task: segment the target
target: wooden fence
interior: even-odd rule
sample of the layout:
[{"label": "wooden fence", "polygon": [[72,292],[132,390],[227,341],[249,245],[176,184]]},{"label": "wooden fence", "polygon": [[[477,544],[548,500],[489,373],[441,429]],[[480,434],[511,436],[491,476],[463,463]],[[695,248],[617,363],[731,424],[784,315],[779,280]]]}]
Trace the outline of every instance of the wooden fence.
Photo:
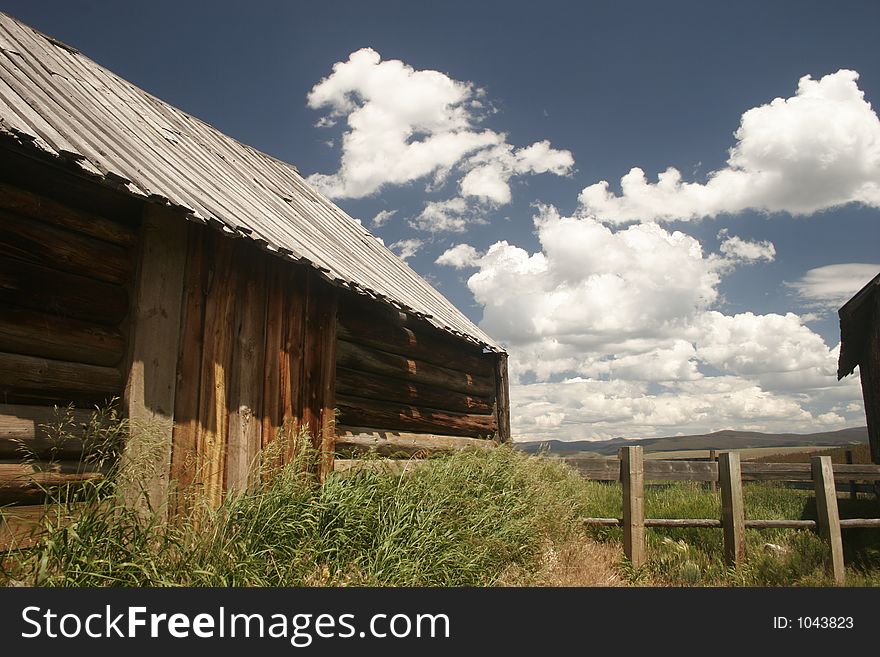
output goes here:
[{"label": "wooden fence", "polygon": [[[880,527],[880,518],[862,519],[839,519],[836,482],[880,481],[880,465],[833,464],[828,456],[814,456],[809,464],[741,462],[737,452],[720,453],[719,461],[644,460],[641,446],[621,447],[619,458],[568,458],[564,460],[586,478],[607,481],[620,481],[623,489],[623,518],[585,518],[585,525],[623,526],[625,554],[636,568],[646,562],[645,527],[699,527],[723,529],[725,559],[729,566],[739,566],[745,558],[745,528],[802,528],[817,529],[830,548],[829,570],[837,584],[845,581],[841,529],[858,527]],[[722,508],[721,519],[659,519],[645,518],[644,503],[644,481],[696,481],[720,484]],[[745,518],[742,489],[742,481],[811,481],[816,494],[817,520],[765,520]]]}]

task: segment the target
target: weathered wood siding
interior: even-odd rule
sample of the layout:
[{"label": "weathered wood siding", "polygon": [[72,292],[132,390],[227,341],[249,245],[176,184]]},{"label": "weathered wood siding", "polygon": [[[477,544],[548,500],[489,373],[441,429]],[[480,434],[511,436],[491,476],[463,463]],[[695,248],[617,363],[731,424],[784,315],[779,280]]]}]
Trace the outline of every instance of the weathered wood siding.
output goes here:
[{"label": "weathered wood siding", "polygon": [[[90,409],[124,393],[130,289],[134,274],[134,252],[138,239],[139,215],[108,208],[106,212],[59,201],[8,181],[17,177],[4,170],[4,182],[0,182],[0,505],[15,505],[15,519],[39,517],[47,488],[76,484],[102,474],[81,461],[85,455],[82,440],[73,439],[60,445],[48,426],[58,424],[66,415],[53,409],[73,402],[80,409]],[[10,539],[25,536],[18,520],[0,521],[0,547]],[[72,415],[74,432],[90,418],[88,410],[78,410]],[[27,183],[19,171],[20,182]]]},{"label": "weathered wood siding", "polygon": [[372,446],[387,451],[430,452],[449,442],[437,437],[447,436],[477,439],[502,439],[498,417],[506,418],[505,396],[499,396],[498,354],[484,353],[482,348],[444,334],[418,318],[385,305],[369,301],[352,294],[340,295],[336,372],[336,399],[341,444],[348,452]]},{"label": "weathered wood siding", "polygon": [[177,383],[171,453],[171,478],[184,488],[202,494],[213,504],[219,504],[226,492],[245,489],[253,482],[261,450],[282,434],[288,442],[284,450],[289,457],[300,430],[307,430],[314,447],[331,455],[334,448],[332,382],[335,343],[336,289],[308,268],[267,255],[247,240],[231,239],[208,227],[189,225],[183,295],[184,300],[176,368]]}]

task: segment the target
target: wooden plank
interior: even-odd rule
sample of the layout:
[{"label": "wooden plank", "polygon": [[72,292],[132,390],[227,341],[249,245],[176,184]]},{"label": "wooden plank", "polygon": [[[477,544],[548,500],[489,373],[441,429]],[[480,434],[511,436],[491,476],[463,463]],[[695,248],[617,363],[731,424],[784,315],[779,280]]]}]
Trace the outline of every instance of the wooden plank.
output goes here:
[{"label": "wooden plank", "polygon": [[[716,463],[705,461],[673,460],[659,460],[650,459],[644,463],[646,481],[698,481],[705,482],[718,481],[718,467]],[[741,463],[742,481],[812,481],[810,467],[808,463],[767,463],[746,461]],[[586,479],[617,480],[615,460],[604,457],[564,457],[564,461],[579,471]],[[864,464],[837,464],[835,468],[834,476],[837,481],[848,484],[850,480],[875,481],[880,480],[880,466]]]},{"label": "wooden plank", "polygon": [[283,418],[281,399],[281,386],[282,336],[284,312],[284,288],[282,274],[282,262],[274,260],[268,264],[267,281],[267,298],[263,378],[263,404],[261,437],[263,449],[276,438],[278,429],[282,426]]},{"label": "wooden plank", "polygon": [[[717,463],[718,459],[718,450],[714,449],[709,449],[709,458],[710,462]],[[712,479],[709,483],[710,492],[717,493],[717,479]]]},{"label": "wooden plank", "polygon": [[321,387],[318,393],[320,452],[320,470],[319,474],[321,481],[325,481],[327,476],[332,472],[336,449],[336,403],[335,399],[336,389],[336,364],[338,297],[338,290],[318,280],[324,291],[318,324],[318,328],[321,339],[321,347],[318,368]]},{"label": "wooden plank", "polygon": [[634,568],[640,568],[647,561],[646,546],[646,539],[644,521],[644,485],[643,452],[641,446],[628,446],[620,448],[619,453],[623,500],[624,552]]},{"label": "wooden plank", "polygon": [[445,388],[462,393],[478,396],[491,396],[495,394],[495,384],[492,378],[460,372],[418,360],[358,345],[341,339],[338,346],[338,364],[346,368],[374,373],[395,378],[424,383],[436,387]]},{"label": "wooden plank", "polygon": [[196,479],[198,464],[198,430],[201,374],[205,315],[205,296],[207,292],[207,260],[205,256],[205,234],[208,229],[198,224],[187,223],[187,250],[183,284],[181,318],[177,362],[177,378],[175,394],[174,424],[172,439],[171,479],[176,485],[176,496],[173,509],[179,514],[188,510]]},{"label": "wooden plank", "polygon": [[42,502],[46,495],[46,491],[67,485],[77,486],[104,477],[104,471],[98,467],[77,461],[35,462],[23,462],[19,460],[0,461],[0,505],[15,503],[25,504]]},{"label": "wooden plank", "polygon": [[123,387],[122,376],[118,368],[107,367],[7,353],[0,353],[0,391],[10,392],[23,391],[37,391],[41,393],[56,393],[62,396],[66,394],[86,393],[91,396],[100,396],[109,397],[120,394]]},{"label": "wooden plank", "polygon": [[129,307],[128,296],[124,287],[65,272],[49,267],[22,262],[0,256],[0,303],[19,306],[57,315],[81,319],[100,324],[115,326],[127,315]]},{"label": "wooden plank", "polygon": [[139,268],[134,294],[135,305],[130,326],[130,364],[124,399],[126,413],[131,423],[131,434],[123,456],[126,468],[134,473],[129,477],[124,494],[128,502],[140,510],[164,513],[169,483],[176,384],[176,370],[180,329],[187,231],[184,219],[168,209],[148,203],[144,208],[140,239]]},{"label": "wooden plank", "polygon": [[125,349],[124,339],[120,331],[114,327],[107,327],[84,321],[62,317],[33,310],[6,306],[0,309],[0,351],[66,361],[105,366],[117,366],[122,359]]},{"label": "wooden plank", "polygon": [[226,474],[226,488],[229,493],[242,492],[256,485],[257,467],[261,445],[263,376],[261,369],[265,359],[266,287],[266,257],[243,242],[237,252],[235,267],[238,280],[235,298],[235,329],[236,338],[233,347],[229,394],[229,421]]},{"label": "wooden plank", "polygon": [[387,431],[377,431],[365,428],[338,426],[336,436],[336,453],[352,451],[374,451],[384,456],[405,454],[409,456],[431,454],[469,449],[487,449],[496,447],[498,443],[491,440],[442,435]]},{"label": "wooden plank", "polygon": [[0,255],[37,265],[51,265],[57,269],[111,283],[124,284],[130,279],[131,273],[130,257],[124,248],[70,231],[0,210],[0,229],[3,233],[3,239],[0,243]]},{"label": "wooden plank", "polygon": [[92,412],[84,410],[73,410],[69,412],[73,425],[65,428],[67,433],[71,434],[70,439],[59,442],[57,433],[52,431],[51,427],[59,425],[63,420],[66,424],[68,410],[45,406],[18,405],[0,404],[0,459],[20,458],[26,454],[42,458],[61,459],[78,459],[83,453],[82,430],[91,422]]},{"label": "wooden plank", "polygon": [[869,518],[867,519],[840,519],[839,522],[841,529],[850,528],[880,528],[880,518]]},{"label": "wooden plank", "polygon": [[509,385],[508,374],[508,356],[505,352],[496,355],[495,370],[495,409],[497,421],[497,437],[500,442],[507,443],[511,442],[510,419]]},{"label": "wooden plank", "polygon": [[488,414],[494,411],[490,398],[464,394],[428,385],[350,369],[339,366],[336,370],[336,392],[344,396],[354,396],[381,401],[387,401],[464,413]]},{"label": "wooden plank", "polygon": [[[621,468],[619,459],[615,458],[591,457],[568,457],[561,460],[574,469],[583,477],[590,480],[609,481],[621,481]],[[651,460],[646,463],[650,464]]]},{"label": "wooden plank", "polygon": [[836,584],[843,585],[845,580],[844,558],[843,551],[840,520],[838,510],[837,497],[832,464],[830,456],[813,456],[810,463],[812,470],[815,488],[817,512],[817,522],[820,534],[828,545],[830,554],[829,571]]},{"label": "wooden plank", "polygon": [[481,354],[477,348],[463,341],[451,339],[437,329],[428,330],[412,328],[399,321],[400,313],[390,312],[378,313],[361,304],[349,303],[340,304],[338,333],[340,338],[386,352],[397,354],[453,369],[488,377],[493,375],[492,354]]},{"label": "wooden plank", "polygon": [[137,242],[137,233],[129,226],[95,214],[82,211],[49,198],[5,183],[0,183],[0,207],[40,220],[52,223],[70,230],[88,235],[95,238],[125,247],[132,247]]},{"label": "wooden plank", "polygon": [[236,242],[217,233],[208,232],[210,239],[205,243],[209,286],[205,302],[204,339],[202,353],[197,434],[196,479],[199,483],[203,500],[211,507],[219,506],[223,498],[225,471],[226,441],[228,436],[229,412],[227,401],[233,348],[235,340],[234,321],[236,279],[233,261]]},{"label": "wooden plank", "polygon": [[280,363],[279,369],[282,418],[280,426],[285,428],[287,444],[286,459],[292,459],[297,450],[304,412],[303,356],[306,336],[306,314],[308,271],[303,267],[292,267],[283,262],[284,267],[282,271],[283,288]]},{"label": "wooden plank", "polygon": [[361,471],[400,475],[413,471],[429,464],[431,460],[407,459],[335,459],[333,465],[333,472],[340,476],[349,476]]},{"label": "wooden plank", "polygon": [[722,522],[718,519],[672,519],[662,518],[660,519],[645,519],[643,524],[647,527],[672,528],[678,527],[695,528],[722,528]]},{"label": "wooden plank", "polygon": [[725,561],[729,567],[738,567],[745,561],[745,518],[742,491],[742,483],[739,454],[735,452],[723,452],[720,457],[719,463],[722,507],[722,522],[724,533],[724,541]]},{"label": "wooden plank", "polygon": [[340,412],[339,423],[344,425],[371,427],[388,430],[397,430],[418,433],[438,433],[474,437],[488,437],[494,435],[497,429],[495,415],[464,414],[390,403],[384,403],[373,400],[337,395],[336,405]]},{"label": "wooden plank", "polygon": [[586,526],[622,526],[623,522],[621,519],[613,518],[599,518],[591,517],[589,518],[584,518],[580,521]]},{"label": "wooden plank", "polygon": [[[849,493],[850,499],[856,500],[858,496],[857,484],[855,480],[850,480],[848,483]],[[846,450],[845,455],[845,461],[847,465],[853,465],[853,454],[852,450]]]}]

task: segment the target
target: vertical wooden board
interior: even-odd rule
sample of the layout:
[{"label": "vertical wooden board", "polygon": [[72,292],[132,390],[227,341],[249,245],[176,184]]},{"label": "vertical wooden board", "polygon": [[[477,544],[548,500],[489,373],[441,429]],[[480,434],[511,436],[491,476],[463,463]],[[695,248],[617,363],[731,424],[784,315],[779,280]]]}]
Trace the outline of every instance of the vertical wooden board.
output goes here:
[{"label": "vertical wooden board", "polygon": [[338,296],[336,288],[317,280],[318,285],[324,290],[321,296],[322,301],[319,311],[318,329],[320,342],[319,369],[320,388],[316,389],[317,395],[316,404],[319,410],[319,415],[316,428],[319,439],[320,462],[319,473],[322,482],[331,471],[332,473],[336,439],[335,422],[336,353],[336,340]]},{"label": "vertical wooden board", "polygon": [[211,234],[211,240],[206,245],[208,261],[208,291],[205,302],[204,342],[202,356],[197,444],[197,480],[201,483],[204,500],[212,507],[218,506],[222,500],[225,466],[225,453],[228,424],[227,391],[229,384],[229,373],[234,342],[234,321],[236,278],[233,268],[233,258],[236,242],[219,234]]},{"label": "vertical wooden board", "polygon": [[261,430],[263,374],[261,370],[264,360],[266,313],[266,257],[248,246],[241,243],[235,262],[235,268],[238,279],[235,302],[235,337],[230,374],[229,401],[229,425],[227,445],[226,478],[226,490],[231,492],[247,490],[248,486],[256,483],[251,476],[256,472],[257,459],[261,443]]},{"label": "vertical wooden board", "polygon": [[745,519],[743,499],[741,470],[739,454],[734,452],[725,452],[720,455],[719,466],[719,476],[721,487],[722,511],[722,524],[724,536],[725,559],[728,566],[733,567],[741,565],[745,558]]},{"label": "vertical wooden board", "polygon": [[495,372],[496,398],[495,404],[497,423],[497,438],[499,442],[506,443],[511,441],[509,398],[508,361],[508,355],[504,353],[496,355]]},{"label": "vertical wooden board", "polygon": [[267,264],[266,287],[266,316],[263,377],[263,402],[261,442],[264,449],[274,440],[283,420],[281,400],[281,375],[280,371],[282,348],[282,331],[284,311],[284,287],[282,279],[283,267],[285,263],[272,259]]},{"label": "vertical wooden board", "polygon": [[620,449],[619,457],[621,462],[621,476],[623,495],[623,509],[624,543],[625,554],[635,568],[641,567],[646,561],[646,539],[644,521],[645,516],[644,505],[644,470],[643,451],[641,446],[628,446]]},{"label": "vertical wooden board", "polygon": [[178,512],[184,511],[186,494],[195,479],[198,452],[197,443],[204,322],[205,318],[204,309],[206,277],[205,236],[206,227],[193,223],[188,224],[188,242],[183,294],[183,303],[177,366],[177,375],[171,467],[171,478],[176,484],[179,493],[175,507]]},{"label": "vertical wooden board", "polygon": [[166,208],[153,204],[145,204],[140,240],[138,274],[134,286],[134,307],[130,324],[130,364],[124,398],[125,409],[131,422],[131,434],[124,454],[129,476],[124,484],[128,501],[140,508],[147,505],[154,510],[164,509],[167,496],[171,461],[173,420],[175,415],[176,375],[184,277],[187,249],[187,227],[184,219]]},{"label": "vertical wooden board", "polygon": [[837,584],[844,585],[845,578],[844,559],[837,496],[832,464],[830,456],[813,456],[810,461],[816,496],[817,518],[817,524],[821,535],[829,547],[830,555],[829,571]]},{"label": "vertical wooden board", "polygon": [[320,426],[321,406],[319,398],[322,390],[322,323],[322,291],[314,272],[308,271],[306,281],[305,312],[302,368],[303,368],[301,397],[302,401],[302,424],[308,431],[314,449],[320,449]]},{"label": "vertical wooden board", "polygon": [[875,306],[869,319],[870,325],[863,354],[859,364],[860,380],[863,396],[872,462],[880,465],[880,293],[875,293]]},{"label": "vertical wooden board", "polygon": [[295,442],[302,424],[303,414],[303,358],[306,316],[307,276],[308,271],[304,267],[287,265],[283,273],[284,289],[282,325],[282,340],[279,366],[282,418],[282,426],[286,430],[287,450],[287,457],[292,459],[296,446]]}]

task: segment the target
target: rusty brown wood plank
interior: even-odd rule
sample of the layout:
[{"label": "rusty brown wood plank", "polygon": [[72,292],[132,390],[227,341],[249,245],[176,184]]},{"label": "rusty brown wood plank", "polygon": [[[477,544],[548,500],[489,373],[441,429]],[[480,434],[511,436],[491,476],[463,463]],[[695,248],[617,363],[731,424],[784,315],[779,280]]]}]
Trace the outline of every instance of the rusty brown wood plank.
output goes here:
[{"label": "rusty brown wood plank", "polygon": [[266,259],[245,243],[240,243],[236,254],[235,273],[237,280],[234,321],[235,341],[233,347],[229,392],[229,421],[226,474],[226,489],[230,492],[241,492],[256,484],[257,465],[261,446],[263,379],[262,368],[265,358],[266,300]]},{"label": "rusty brown wood plank", "polygon": [[350,427],[339,425],[336,432],[336,452],[340,453],[374,451],[383,456],[391,456],[405,454],[409,456],[424,455],[468,449],[487,449],[495,447],[499,444],[491,440],[433,434],[372,430],[368,428]]},{"label": "rusty brown wood plank", "polygon": [[505,353],[495,355],[495,410],[497,421],[497,437],[500,442],[510,443],[511,439],[509,387],[508,370],[508,355]]},{"label": "rusty brown wood plank", "polygon": [[91,395],[118,396],[123,390],[123,380],[119,369],[115,368],[8,353],[0,353],[0,389],[6,392],[31,391],[63,395],[69,393],[86,393]]},{"label": "rusty brown wood plank", "polygon": [[439,433],[475,437],[490,437],[496,433],[495,415],[484,415],[457,413],[398,404],[386,403],[360,398],[337,395],[336,404],[340,412],[339,422],[346,425],[412,432]]},{"label": "rusty brown wood plank", "polygon": [[352,369],[430,385],[434,387],[445,388],[461,393],[486,397],[495,395],[495,385],[494,378],[460,372],[422,361],[339,340],[337,361],[340,366]]},{"label": "rusty brown wood plank", "polygon": [[[0,459],[20,458],[25,455],[35,455],[41,458],[49,458],[74,460],[83,455],[82,431],[91,422],[92,412],[84,410],[71,410],[69,414],[72,425],[66,426],[68,413],[67,409],[45,406],[0,404]],[[59,435],[51,429],[63,422],[70,436],[61,441]]]},{"label": "rusty brown wood plank", "polygon": [[380,401],[389,401],[457,412],[485,414],[493,412],[493,405],[490,398],[464,394],[433,386],[350,369],[339,366],[336,370],[336,390],[340,395],[363,397]]}]

